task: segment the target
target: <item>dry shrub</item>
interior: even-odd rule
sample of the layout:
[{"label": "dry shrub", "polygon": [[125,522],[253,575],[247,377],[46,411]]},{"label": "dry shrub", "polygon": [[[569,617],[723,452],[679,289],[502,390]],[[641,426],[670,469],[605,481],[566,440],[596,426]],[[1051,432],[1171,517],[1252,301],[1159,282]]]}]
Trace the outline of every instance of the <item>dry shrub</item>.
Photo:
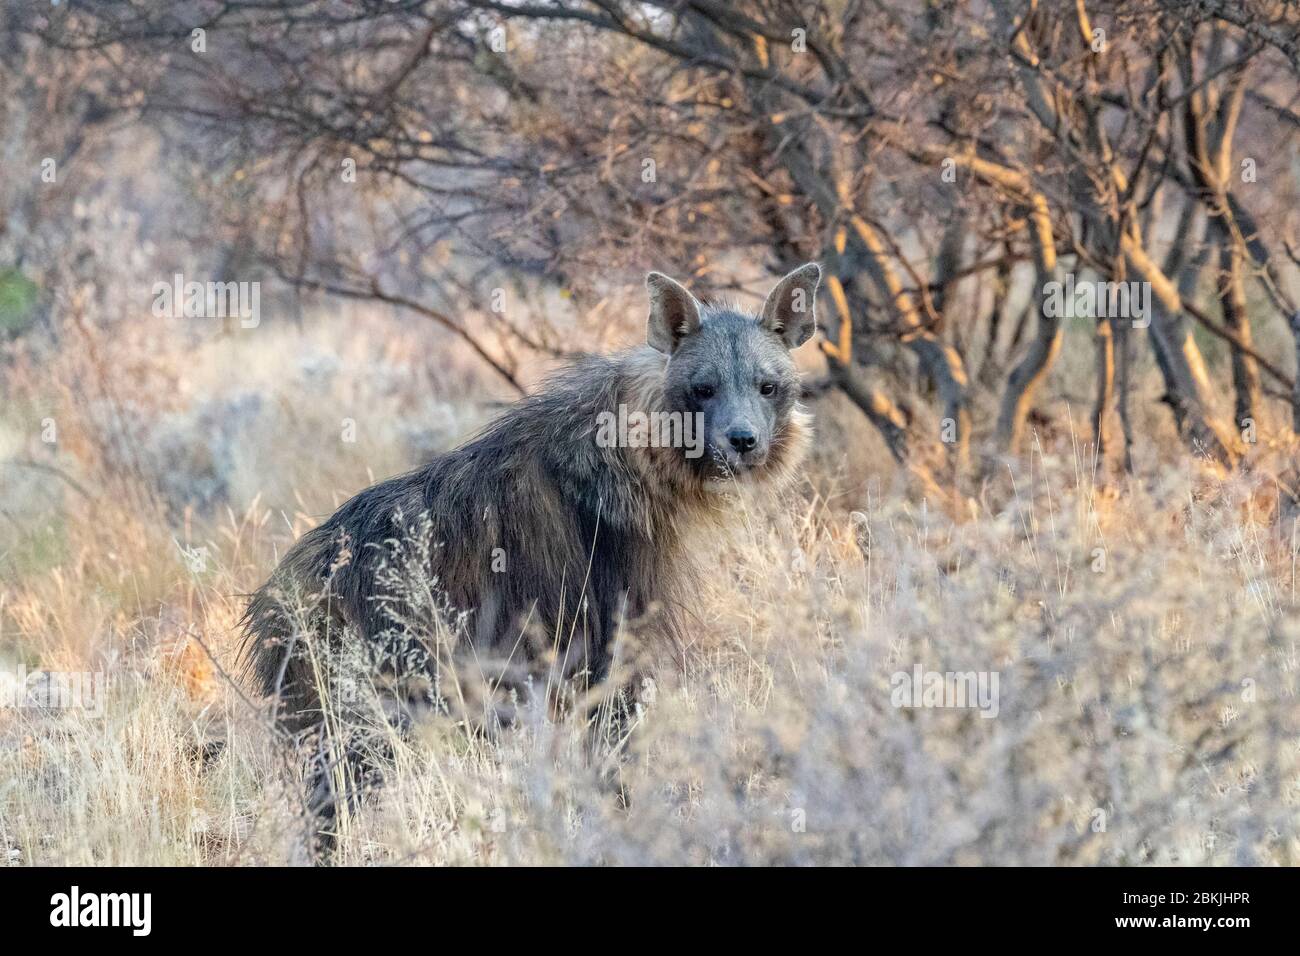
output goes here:
[{"label": "dry shrub", "polygon": [[[657,648],[631,736],[593,750],[584,721],[558,715],[540,698],[522,701],[511,725],[493,733],[468,732],[454,714],[430,714],[402,738],[375,724],[387,758],[384,786],[343,822],[337,861],[486,864],[595,863],[1147,864],[1296,863],[1297,852],[1295,533],[1279,519],[1265,454],[1255,470],[1224,479],[1170,448],[1165,463],[1122,483],[1100,483],[1078,438],[1038,446],[1023,465],[995,476],[960,521],[899,493],[884,469],[877,481],[844,464],[830,415],[808,480],[772,509],[740,508],[735,533],[700,584],[685,645]],[[11,389],[9,409],[52,403],[69,442],[18,451],[64,472],[6,485],[4,561],[0,638],[6,668],[105,674],[104,709],[0,708],[0,841],[14,863],[254,864],[305,861],[300,764],[280,746],[262,701],[250,698],[234,667],[243,595],[257,585],[293,538],[366,480],[370,450],[399,468],[402,425],[428,412],[430,383],[412,365],[381,388],[346,325],[318,340],[358,361],[341,364],[322,388],[249,377],[205,393],[153,397],[136,437],[234,389],[255,389],[263,407],[286,410],[242,424],[221,497],[202,508],[171,499],[159,464],[121,465],[59,369]],[[967,707],[895,707],[895,674],[924,671],[998,674],[997,716]],[[364,449],[295,434],[373,402],[385,410]],[[213,356],[237,363],[251,347],[231,340],[188,353],[187,377],[205,379]],[[122,395],[141,380],[109,363],[100,370],[106,395]],[[447,420],[470,423],[484,414],[468,401]],[[267,475],[266,494],[229,474]],[[7,415],[8,448],[26,424]],[[458,440],[469,427],[451,426],[437,444]]]}]

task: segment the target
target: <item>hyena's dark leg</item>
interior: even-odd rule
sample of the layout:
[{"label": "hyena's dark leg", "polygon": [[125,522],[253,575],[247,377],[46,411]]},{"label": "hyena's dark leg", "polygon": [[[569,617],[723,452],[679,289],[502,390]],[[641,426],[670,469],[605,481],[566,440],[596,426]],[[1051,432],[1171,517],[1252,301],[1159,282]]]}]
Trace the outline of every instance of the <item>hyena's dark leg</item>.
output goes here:
[{"label": "hyena's dark leg", "polygon": [[628,809],[631,797],[626,778],[630,742],[640,716],[639,693],[641,678],[624,657],[624,626],[628,604],[624,595],[620,595],[617,606],[607,608],[593,642],[592,666],[589,673],[597,693],[596,703],[589,711],[589,754],[597,762],[602,785],[611,793],[619,809]]},{"label": "hyena's dark leg", "polygon": [[627,684],[611,685],[592,717],[591,751],[594,758],[599,760],[601,786],[612,795],[617,807],[624,810],[629,809],[631,798],[626,778],[628,759],[628,745],[636,724],[635,703],[631,686]]},{"label": "hyena's dark leg", "polygon": [[340,670],[343,648],[351,633],[337,614],[331,614],[327,606],[291,613],[287,611],[266,612],[254,619],[253,664],[263,689],[275,702],[275,720],[305,777],[303,803],[306,850],[313,863],[329,863],[337,849],[339,828],[344,811],[352,812],[360,806],[362,796],[381,780],[374,749],[354,731],[352,704],[356,695],[350,680]]},{"label": "hyena's dark leg", "polygon": [[351,677],[336,675],[330,684],[328,708],[304,752],[307,760],[307,811],[312,825],[316,863],[329,863],[336,851],[344,816],[353,817],[369,797],[384,786],[385,769],[395,760],[394,743],[407,738],[413,725],[437,706],[432,659],[412,645],[405,646],[406,653],[396,654],[391,646],[366,656],[363,672],[353,672]]},{"label": "hyena's dark leg", "polygon": [[374,741],[360,741],[353,734],[346,740],[339,740],[324,732],[316,732],[305,742],[302,749],[306,763],[306,807],[311,836],[311,853],[313,862],[318,865],[331,863],[337,849],[342,815],[355,815],[367,795],[383,785],[382,765],[390,749],[386,744]]},{"label": "hyena's dark leg", "polygon": [[646,709],[653,705],[657,689],[652,676],[654,659],[646,654],[647,648],[682,643],[679,618],[658,605],[647,611],[645,602],[625,595],[617,613],[608,618],[608,639],[605,645],[609,664],[605,679],[608,688],[601,700],[601,710],[594,726],[600,730],[598,744],[603,754],[602,779],[614,795],[617,804],[622,810],[631,806],[627,773],[638,727],[645,716]]}]

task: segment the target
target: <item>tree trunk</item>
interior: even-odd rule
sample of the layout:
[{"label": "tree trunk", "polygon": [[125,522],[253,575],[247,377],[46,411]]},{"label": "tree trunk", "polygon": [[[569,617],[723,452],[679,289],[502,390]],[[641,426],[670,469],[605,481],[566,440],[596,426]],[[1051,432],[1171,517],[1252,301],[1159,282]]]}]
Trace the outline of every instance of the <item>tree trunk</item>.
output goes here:
[{"label": "tree trunk", "polygon": [[1178,291],[1168,277],[1150,258],[1139,242],[1131,235],[1125,234],[1122,244],[1129,271],[1150,285],[1152,297],[1149,332],[1165,381],[1167,397],[1174,410],[1181,434],[1193,450],[1202,451],[1214,460],[1229,466],[1236,461],[1236,442],[1213,413],[1212,390],[1202,356],[1192,336],[1182,313],[1182,301]]},{"label": "tree trunk", "polygon": [[1027,354],[1011,373],[1003,394],[996,430],[998,444],[1004,451],[1015,453],[1019,448],[1026,420],[1036,389],[1045,378],[1060,350],[1062,335],[1061,318],[1047,315],[1045,307],[1049,283],[1060,281],[1053,233],[1047,203],[1041,195],[1035,193],[1031,198],[1029,229],[1034,251],[1036,271],[1037,332]]}]

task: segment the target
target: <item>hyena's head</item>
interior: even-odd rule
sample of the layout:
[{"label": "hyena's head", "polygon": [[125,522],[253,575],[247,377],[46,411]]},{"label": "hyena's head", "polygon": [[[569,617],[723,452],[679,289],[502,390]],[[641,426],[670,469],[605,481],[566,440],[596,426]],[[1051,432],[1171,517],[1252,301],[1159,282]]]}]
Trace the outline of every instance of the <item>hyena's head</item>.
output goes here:
[{"label": "hyena's head", "polygon": [[817,263],[808,263],[779,280],[757,315],[702,304],[681,285],[661,273],[650,273],[646,280],[650,298],[648,343],[669,356],[665,381],[665,403],[667,411],[687,413],[703,423],[703,453],[690,460],[704,477],[762,477],[791,466],[790,456],[801,453],[807,417],[798,407],[801,383],[790,351],[811,339],[816,327],[814,300],[821,273]]}]

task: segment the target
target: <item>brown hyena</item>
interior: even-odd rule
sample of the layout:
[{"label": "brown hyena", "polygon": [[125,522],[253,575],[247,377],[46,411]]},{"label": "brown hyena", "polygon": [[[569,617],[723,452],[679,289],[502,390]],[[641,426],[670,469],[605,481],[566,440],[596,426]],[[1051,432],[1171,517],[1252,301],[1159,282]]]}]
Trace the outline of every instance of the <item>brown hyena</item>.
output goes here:
[{"label": "brown hyena", "polygon": [[[280,718],[291,732],[318,742],[308,805],[327,841],[341,792],[352,796],[366,764],[330,762],[347,718],[325,705],[344,660],[360,661],[360,671],[435,708],[455,695],[443,683],[452,662],[469,659],[499,687],[512,686],[511,670],[554,681],[594,685],[608,677],[620,623],[650,617],[671,631],[691,569],[692,538],[726,521],[732,483],[772,486],[790,475],[801,459],[811,433],[790,351],[813,336],[819,268],[809,263],[781,279],[757,316],[700,303],[685,288],[660,273],[649,274],[648,344],[613,356],[584,358],[501,415],[475,439],[416,470],[362,491],[294,545],[266,583],[253,595],[245,616],[247,662],[262,692],[276,697]],[[410,711],[387,707],[389,724]]]}]

